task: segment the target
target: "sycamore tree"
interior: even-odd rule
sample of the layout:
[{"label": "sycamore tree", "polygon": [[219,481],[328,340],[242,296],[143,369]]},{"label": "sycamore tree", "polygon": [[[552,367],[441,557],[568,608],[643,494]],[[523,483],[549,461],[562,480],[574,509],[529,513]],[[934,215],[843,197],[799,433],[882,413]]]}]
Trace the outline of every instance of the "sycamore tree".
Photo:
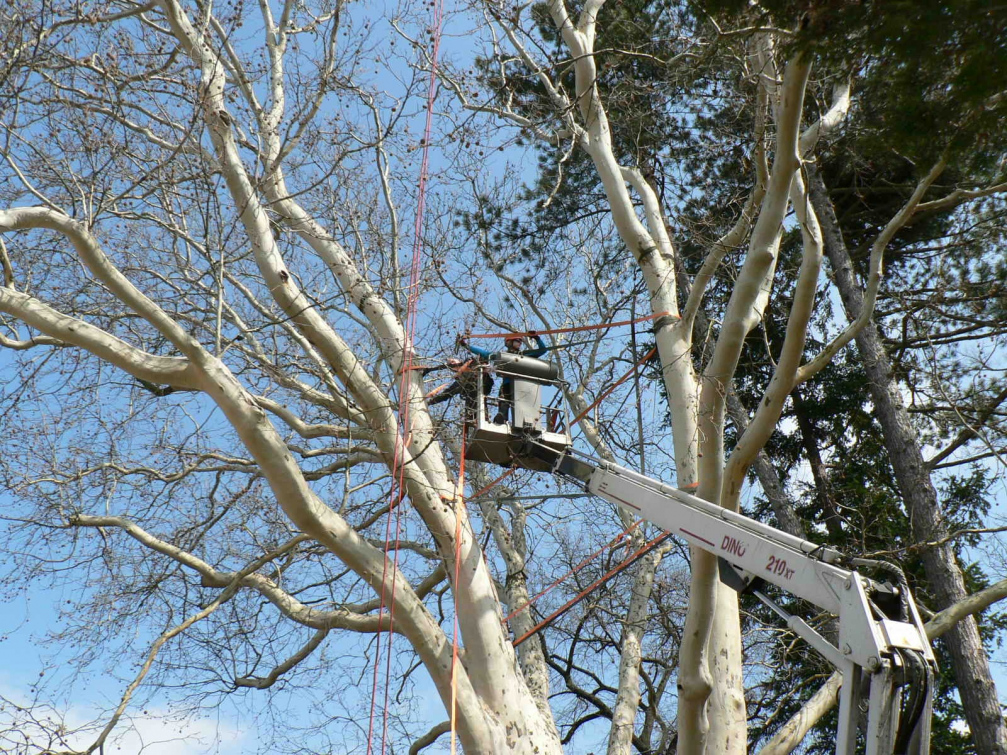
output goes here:
[{"label": "sycamore tree", "polygon": [[[746,683],[737,597],[719,584],[712,555],[690,553],[691,577],[665,566],[676,546],[653,551],[615,585],[605,623],[578,613],[592,632],[606,633],[603,655],[578,654],[568,623],[514,649],[511,640],[535,626],[530,593],[579,560],[583,542],[606,539],[633,525],[624,512],[523,503],[522,492],[546,493],[530,476],[518,475],[484,495],[496,472],[473,464],[462,479],[457,472],[461,430],[427,407],[421,369],[447,353],[462,326],[545,329],[631,315],[652,315],[663,390],[670,403],[671,430],[597,410],[582,422],[584,442],[599,456],[624,459],[734,509],[793,389],[819,373],[868,321],[880,283],[883,251],[954,159],[938,150],[872,240],[861,314],[808,354],[807,336],[823,282],[823,238],[801,164],[841,125],[851,102],[846,69],[830,73],[834,87],[809,84],[819,52],[799,42],[798,29],[819,29],[823,18],[679,8],[633,19],[654,46],[631,52],[610,79],[598,35],[615,6],[476,4],[448,20],[438,118],[443,118],[441,188],[475,186],[474,198],[433,193],[423,275],[413,275],[410,244],[423,148],[422,112],[438,36],[426,4],[385,19],[381,9],[333,2],[106,2],[21,3],[2,12],[0,237],[3,392],[1,472],[6,489],[5,586],[61,599],[50,638],[66,660],[58,696],[42,682],[3,719],[5,748],[26,752],[103,751],[131,715],[159,690],[190,710],[211,709],[227,696],[248,695],[276,706],[264,751],[325,752],[446,747],[451,728],[467,753],[559,753],[580,728],[606,740],[609,752],[741,753],[747,747]],[[700,261],[682,255],[652,145],[665,133],[644,118],[635,133],[613,131],[610,109],[654,92],[647,79],[665,69],[710,106],[719,80],[736,82],[745,137],[721,147],[741,151],[751,169],[727,232],[687,239]],[[538,214],[575,210],[562,181],[591,177],[594,229],[565,241],[580,250],[539,269],[548,279],[515,276],[493,226],[500,193],[490,194],[482,130],[499,122],[515,125],[515,139],[547,143],[556,155]],[[783,233],[796,227],[800,239],[782,341],[750,417],[733,402],[732,383],[745,345],[773,296]],[[572,409],[584,412],[602,382],[632,362],[596,338],[562,366]],[[119,680],[116,699],[86,723],[70,719],[64,709],[98,669]],[[670,133],[704,128],[709,149],[724,135],[689,101],[687,117],[657,124]],[[701,202],[705,185],[681,182],[678,196]],[[432,689],[444,710],[434,720],[421,704]],[[727,445],[727,412],[748,429]],[[650,610],[655,603],[682,605],[685,616]],[[647,634],[670,638],[657,659]],[[481,61],[471,61],[473,39],[486,46]],[[620,399],[641,404],[638,384]],[[812,104],[809,86],[830,99]]]},{"label": "sycamore tree", "polygon": [[[516,53],[512,60],[520,76],[536,75],[561,119],[562,133],[549,132],[518,110],[495,108],[500,115],[553,140],[568,139],[572,148],[585,150],[597,170],[620,237],[643,271],[653,311],[666,317],[655,331],[670,408],[677,480],[680,487],[696,487],[699,496],[736,510],[750,463],[777,423],[784,399],[795,384],[815,374],[853,335],[851,327],[810,362],[802,363],[807,325],[813,310],[822,260],[821,235],[813,214],[803,200],[804,184],[798,172],[801,156],[844,111],[849,100],[843,88],[832,111],[802,138],[803,101],[811,64],[810,56],[799,51],[779,67],[771,33],[756,35],[749,61],[758,92],[753,145],[756,181],[734,228],[713,244],[703,268],[692,281],[679,280],[675,248],[656,193],[638,166],[618,163],[606,110],[598,89],[599,63],[593,51],[603,3],[588,3],[575,17],[564,4],[552,3],[548,9],[573,72],[572,89],[551,74],[552,66],[534,59],[532,42],[523,38],[513,18],[492,7],[488,10],[501,24]],[[740,752],[748,748],[737,597],[718,581],[715,556],[697,549],[691,554],[692,584],[679,661],[678,746],[682,752]],[[724,425],[727,392],[747,333],[759,322],[770,292],[781,232],[792,195],[803,234],[804,252],[786,340],[771,382],[751,424],[729,459],[724,456]],[[726,253],[748,241],[709,362],[698,372],[692,359],[693,332],[706,287]],[[628,746],[639,700],[638,663],[623,663],[609,752],[617,752]],[[907,217],[930,181],[926,181],[905,211],[893,220],[892,233]],[[765,142],[771,125],[775,144],[770,165]],[[634,623],[628,623],[623,643],[633,643]],[[500,77],[506,80],[508,59],[502,55]],[[877,242],[878,262],[887,239]]]},{"label": "sycamore tree", "polygon": [[[109,665],[125,681],[121,700],[82,733],[20,705],[6,735],[14,747],[90,752],[101,749],[146,680],[192,688],[183,669],[204,668],[216,690],[269,689],[302,664],[318,671],[333,663],[365,690],[363,655],[379,652],[375,633],[395,632],[410,654],[393,658],[396,672],[419,664],[453,718],[466,752],[560,752],[541,680],[517,667],[495,584],[425,404],[408,314],[410,298],[399,207],[418,172],[400,180],[391,156],[414,153],[420,138],[406,132],[421,74],[387,94],[373,79],[389,48],[371,32],[372,17],[334,2],[269,4],[138,3],[114,1],[94,4],[30,3],[4,8],[4,45],[3,317],[6,360],[4,477],[15,501],[9,545],[12,580],[72,573],[81,577],[55,637],[90,661],[123,651],[131,661]],[[359,747],[371,728],[383,742],[388,720],[368,728],[366,707],[341,698],[332,681],[329,736],[339,749]],[[405,501],[416,518],[385,547],[382,535]],[[463,655],[454,663],[447,611],[457,616]],[[144,637],[116,635],[115,628],[143,621],[155,603]],[[308,743],[284,739],[277,749],[311,750]],[[18,740],[33,727],[42,727],[33,747]],[[444,583],[459,601],[444,609]]]},{"label": "sycamore tree", "polygon": [[[965,597],[963,574],[950,549],[944,516],[892,376],[868,327],[878,293],[884,249],[904,225],[1002,190],[1002,145],[988,134],[1001,119],[1003,97],[997,82],[986,86],[977,66],[1004,64],[1002,45],[986,46],[983,24],[1000,23],[980,10],[957,23],[950,9],[800,8],[788,3],[751,4],[747,15],[737,3],[715,3],[695,10],[672,3],[586,4],[542,3],[526,14],[504,4],[486,4],[487,21],[500,30],[480,72],[491,101],[483,105],[468,96],[469,80],[459,77],[454,88],[469,108],[492,114],[543,145],[542,208],[533,227],[540,232],[574,217],[605,212],[647,282],[651,312],[668,316],[656,327],[678,482],[729,508],[737,508],[746,475],[755,471],[771,499],[779,499],[780,483],[759,459],[788,402],[856,336],[880,413],[884,437],[938,607],[952,606]],[[734,596],[718,582],[709,555],[692,553],[692,588],[679,661],[678,742],[684,752],[741,752],[746,746],[739,618]],[[886,197],[887,213],[862,248],[863,290],[848,273],[833,235],[824,240],[807,183],[823,184],[812,163],[816,145],[841,126],[850,105],[850,79],[870,82],[860,108],[892,153],[914,167],[912,183],[895,205]],[[1001,751],[1005,745],[1003,720],[975,622],[966,617],[948,642],[967,717],[981,751]],[[725,182],[746,185],[738,170],[751,166],[750,187],[725,234],[705,239],[683,222],[682,205],[707,206],[715,216],[729,194],[696,171],[726,163],[716,150],[741,152]],[[785,305],[774,302],[776,331],[749,414],[731,392],[747,339],[763,322],[774,294],[786,296]],[[849,325],[807,342],[815,302],[831,296],[819,286],[826,243],[849,317]],[[629,747],[641,689],[630,649],[623,654],[609,752]],[[777,276],[782,237],[794,225],[800,228],[799,248],[788,253],[786,276]],[[803,530],[792,510],[773,501],[777,521],[790,530]],[[639,647],[640,627],[630,621],[622,632],[624,648]],[[517,225],[500,224],[513,239],[537,243]],[[707,300],[717,278],[728,281],[716,305]],[[1001,400],[992,389],[984,417],[990,418]],[[733,419],[732,446],[725,445],[726,414]],[[962,427],[960,438],[976,437],[976,428]],[[816,59],[821,80],[809,87]],[[792,737],[774,747],[793,747],[801,736]],[[739,80],[748,85],[748,97],[738,95]],[[738,123],[749,125],[748,137],[739,137]],[[639,570],[639,585],[647,584],[648,569]],[[692,174],[671,162],[691,164]]]}]

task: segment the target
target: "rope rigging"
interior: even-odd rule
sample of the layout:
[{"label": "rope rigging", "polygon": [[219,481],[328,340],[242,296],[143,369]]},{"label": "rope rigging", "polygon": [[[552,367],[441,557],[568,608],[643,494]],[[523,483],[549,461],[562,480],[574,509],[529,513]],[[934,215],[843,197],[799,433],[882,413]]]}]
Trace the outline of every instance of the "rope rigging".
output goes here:
[{"label": "rope rigging", "polygon": [[[581,591],[573,598],[513,641],[513,646],[517,646],[571,609],[591,592],[610,580],[662,543],[668,537],[666,532],[645,543]],[[586,567],[602,553],[623,543],[643,521],[639,520],[583,560],[572,569],[520,606],[512,610],[502,621],[505,625],[517,615],[532,608],[534,604],[560,584]],[[568,434],[570,428],[579,423],[596,407],[622,384],[638,373],[640,368],[656,354],[658,348],[654,347],[633,364],[629,370],[605,389],[565,427],[556,429]],[[627,325],[634,326],[638,323],[668,317],[669,313],[664,312],[625,321],[539,331],[529,331],[525,334],[485,334],[468,337],[491,337],[504,335],[510,339],[543,334],[564,333],[606,329],[617,326]],[[518,469],[516,462],[505,472],[471,497],[478,498]],[[463,423],[463,440],[468,427],[468,423]],[[463,459],[467,455],[463,444]],[[559,345],[551,348],[563,348]]]},{"label": "rope rigging", "polygon": [[[388,607],[387,652],[382,710],[381,755],[385,755],[388,738],[388,718],[394,635],[395,592],[400,550],[399,545],[402,521],[402,506],[398,505],[405,497],[405,456],[410,443],[410,407],[413,387],[414,353],[413,348],[422,265],[423,240],[422,236],[427,187],[429,175],[429,148],[431,141],[434,103],[437,89],[437,68],[443,22],[443,0],[433,0],[430,32],[432,40],[431,65],[427,92],[426,115],[418,190],[405,327],[400,368],[398,426],[392,468],[393,481],[389,516],[387,521],[380,596],[379,613]],[[379,672],[381,661],[381,628],[377,633],[368,734],[367,755],[373,755]],[[389,550],[394,547],[395,554],[389,571]],[[454,744],[454,715],[452,715],[452,753]],[[454,693],[452,693],[452,709],[454,709]],[[394,535],[392,524],[394,514]]]},{"label": "rope rigging", "polygon": [[[618,564],[580,591],[577,595],[555,611],[550,614],[525,633],[513,641],[513,645],[516,647],[560,617],[579,603],[593,591],[604,584],[657,547],[672,535],[668,532],[663,532],[644,544]],[[590,559],[595,558],[597,554]]]},{"label": "rope rigging", "polygon": [[[465,338],[486,338],[533,337],[537,335],[549,335],[599,330],[628,325],[633,325],[643,322],[665,318],[669,321],[676,321],[680,319],[678,315],[669,311],[663,311],[639,318],[622,321],[581,326],[572,326],[554,329],[538,330],[531,330],[523,332],[505,333],[465,334]],[[655,329],[659,329],[662,323],[655,324]]]},{"label": "rope rigging", "polygon": [[[415,364],[414,341],[422,267],[423,221],[429,172],[429,149],[431,142],[434,103],[437,87],[437,66],[443,22],[442,0],[431,2],[433,21],[430,30],[432,45],[424,137],[421,143],[422,152],[402,354],[399,370],[399,421],[392,467],[393,483],[386,526],[379,612],[387,610],[387,647],[383,659],[380,628],[376,640],[367,754],[373,755],[380,670],[383,660],[385,671],[381,723],[380,754],[385,755],[388,741],[390,681],[392,669],[396,592],[402,524],[402,503],[405,497],[405,463],[410,443],[410,411],[413,394],[420,382],[413,373],[417,370],[428,371],[433,368]],[[453,587],[454,605],[450,691],[450,752],[454,755],[457,745],[458,692],[457,687],[460,633],[459,602],[462,550],[467,423],[462,424],[462,451],[454,500],[455,526]],[[592,331],[656,320],[655,330],[679,316],[669,312],[661,312],[644,317],[623,321],[529,332],[524,334],[468,334],[466,338],[481,338],[550,335]],[[514,642],[516,646],[573,606],[592,590],[624,569],[663,540],[662,536],[643,546],[563,607]],[[651,350],[621,378],[607,389],[570,423],[570,427],[578,423],[607,396],[630,377],[656,353],[656,348]],[[516,470],[518,466],[511,466],[505,473],[474,494],[473,498],[481,496]],[[527,609],[569,574],[504,619]],[[639,522],[616,537],[610,545],[624,541]],[[610,546],[606,546],[569,573],[574,574]],[[582,344],[572,343],[546,347],[550,351]],[[427,398],[436,397],[436,391]]]}]

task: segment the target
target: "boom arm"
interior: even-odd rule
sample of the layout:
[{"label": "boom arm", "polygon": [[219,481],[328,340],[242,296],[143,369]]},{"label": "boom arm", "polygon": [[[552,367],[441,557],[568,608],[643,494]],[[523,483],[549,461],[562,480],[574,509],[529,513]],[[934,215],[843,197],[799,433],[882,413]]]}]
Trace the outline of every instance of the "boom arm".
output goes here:
[{"label": "boom arm", "polygon": [[[905,586],[878,582],[841,565],[847,560],[837,551],[798,538],[617,465],[579,459],[569,451],[560,454],[539,445],[535,455],[553,462],[553,473],[577,480],[593,493],[719,557],[722,581],[738,590],[749,589],[787,622],[788,626],[825,656],[843,673],[836,755],[855,755],[863,682],[870,681],[866,735],[867,755],[923,755],[928,752],[935,660],[913,599]],[[773,584],[839,617],[838,641],[833,644],[798,617],[789,614],[756,588],[760,580]]]},{"label": "boom arm", "polygon": [[[842,673],[836,755],[855,755],[864,686],[869,689],[865,738],[867,755],[924,755],[929,752],[930,722],[936,664],[918,613],[900,571],[888,565],[888,571],[898,574],[897,584],[875,581],[847,567],[851,564],[841,553],[780,531],[617,465],[575,457],[569,433],[540,420],[542,385],[556,382],[555,366],[529,357],[503,354],[495,357],[496,368],[513,382],[513,422],[487,422],[485,400],[480,386],[466,458],[551,472],[576,480],[590,491],[687,540],[692,545],[719,557],[722,581],[737,590],[749,590],[787,622],[788,626],[834,664]],[[759,582],[769,582],[839,617],[836,643],[832,643],[801,619],[788,613],[758,589]]]}]

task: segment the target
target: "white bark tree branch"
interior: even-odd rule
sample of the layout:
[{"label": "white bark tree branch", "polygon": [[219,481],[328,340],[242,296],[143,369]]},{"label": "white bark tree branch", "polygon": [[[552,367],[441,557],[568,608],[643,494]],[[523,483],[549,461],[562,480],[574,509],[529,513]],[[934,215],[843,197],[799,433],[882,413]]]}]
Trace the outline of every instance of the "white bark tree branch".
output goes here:
[{"label": "white bark tree branch", "polygon": [[888,223],[872,244],[862,310],[859,316],[828,344],[811,360],[800,368],[795,382],[800,383],[809,379],[828,364],[839,350],[849,343],[869,321],[873,314],[882,275],[882,264],[884,252],[891,240],[900,229],[904,227],[915,211],[925,193],[944,170],[947,164],[946,158],[941,157],[934,165],[925,177],[921,179],[913,193],[900,210]]}]

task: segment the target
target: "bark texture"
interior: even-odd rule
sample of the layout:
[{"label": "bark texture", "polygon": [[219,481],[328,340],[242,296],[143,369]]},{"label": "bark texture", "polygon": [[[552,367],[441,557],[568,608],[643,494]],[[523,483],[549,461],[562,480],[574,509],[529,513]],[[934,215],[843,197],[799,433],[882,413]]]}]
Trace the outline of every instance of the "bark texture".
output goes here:
[{"label": "bark texture", "polygon": [[[918,543],[943,539],[948,533],[939,501],[921,452],[919,442],[895,380],[876,325],[872,319],[855,337],[898,485],[910,518],[913,537]],[[974,617],[969,615],[948,631],[946,641],[964,709],[978,752],[996,755],[1007,752],[1007,733],[989,663]],[[862,294],[854,275],[851,260],[823,181],[815,166],[809,166],[812,203],[822,227],[826,253],[833,267],[837,285],[849,318],[855,319],[862,310]],[[924,569],[941,610],[967,598],[962,571],[948,544],[927,548],[923,555]]]},{"label": "bark texture", "polygon": [[[781,530],[798,537],[807,538],[804,524],[799,517],[786,493],[783,483],[765,451],[759,451],[752,466],[761,487],[769,502]],[[740,435],[746,431],[749,424],[748,413],[732,389],[727,395],[727,410]]]}]

